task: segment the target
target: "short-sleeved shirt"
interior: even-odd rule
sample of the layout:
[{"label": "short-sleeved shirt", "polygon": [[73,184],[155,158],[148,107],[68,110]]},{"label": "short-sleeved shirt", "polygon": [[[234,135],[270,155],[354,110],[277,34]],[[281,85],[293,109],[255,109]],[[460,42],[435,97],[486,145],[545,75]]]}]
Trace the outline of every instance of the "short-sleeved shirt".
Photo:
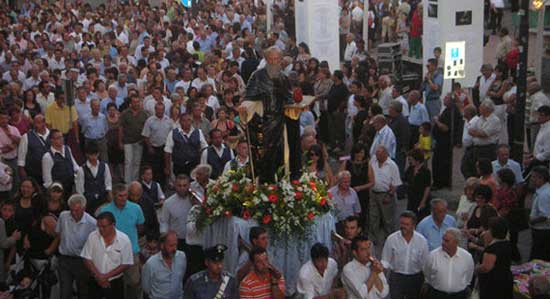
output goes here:
[{"label": "short-sleeved shirt", "polygon": [[[116,229],[116,236],[111,245],[107,246],[106,245],[103,238],[99,232],[99,230],[94,230],[89,236],[80,255],[83,258],[91,261],[100,273],[104,274],[108,273],[121,265],[133,265],[134,261],[130,242],[127,235]],[[122,273],[109,279],[111,281],[120,277],[124,274]]]},{"label": "short-sleeved shirt", "polygon": [[58,106],[58,104],[54,102],[48,106],[45,113],[46,123],[50,129],[55,129],[59,130],[63,134],[67,134],[72,127],[72,122],[77,121],[78,119],[78,115],[75,106],[70,107],[66,105],[62,108]]},{"label": "short-sleeved shirt", "polygon": [[130,240],[132,245],[132,249],[134,253],[139,252],[137,225],[141,225],[144,224],[145,220],[143,213],[140,206],[132,202],[128,201],[123,209],[118,208],[113,201],[109,204],[105,206],[101,209],[101,212],[111,212],[114,216],[116,220],[116,228],[126,234]]},{"label": "short-sleeved shirt", "polygon": [[441,246],[443,236],[445,232],[448,228],[456,228],[456,220],[451,215],[446,215],[440,227],[437,226],[434,221],[432,215],[426,217],[419,223],[417,227],[417,231],[425,237],[428,242],[428,246],[430,251],[431,251]]},{"label": "short-sleeved shirt", "polygon": [[336,215],[337,221],[341,221],[345,219],[350,216],[357,215],[361,212],[361,207],[359,203],[359,199],[355,189],[349,188],[348,192],[345,194],[340,191],[338,186],[334,186],[328,191],[332,194],[336,209]]},{"label": "short-sleeved shirt", "polygon": [[120,123],[122,127],[123,131],[122,140],[124,144],[131,144],[141,142],[143,139],[142,132],[146,121],[149,116],[146,112],[142,110],[136,116],[132,113],[131,109],[127,109],[121,114],[120,119]]},{"label": "short-sleeved shirt", "polygon": [[[240,287],[240,299],[272,299],[271,281],[270,279],[264,280],[259,278],[255,271],[251,271],[248,275],[245,276],[241,282]],[[282,293],[285,294],[285,281],[283,277],[278,280],[278,286]]]}]

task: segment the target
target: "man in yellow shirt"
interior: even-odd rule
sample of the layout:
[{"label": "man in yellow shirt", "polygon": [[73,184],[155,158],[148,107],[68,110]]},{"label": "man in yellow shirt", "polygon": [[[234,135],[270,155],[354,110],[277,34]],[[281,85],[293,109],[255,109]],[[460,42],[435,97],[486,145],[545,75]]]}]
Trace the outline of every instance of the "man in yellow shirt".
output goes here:
[{"label": "man in yellow shirt", "polygon": [[67,137],[68,133],[72,128],[76,143],[79,143],[78,124],[77,122],[78,118],[77,112],[75,106],[67,106],[66,103],[65,94],[61,93],[57,93],[55,98],[55,102],[49,105],[46,110],[45,116],[47,125],[49,129],[56,129],[63,133],[64,137]]}]

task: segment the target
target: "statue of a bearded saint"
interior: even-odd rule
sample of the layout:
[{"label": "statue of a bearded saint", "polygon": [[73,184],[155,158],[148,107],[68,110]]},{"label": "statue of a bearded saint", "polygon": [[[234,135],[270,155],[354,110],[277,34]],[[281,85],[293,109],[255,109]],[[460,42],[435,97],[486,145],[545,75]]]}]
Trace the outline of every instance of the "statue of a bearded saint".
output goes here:
[{"label": "statue of a bearded saint", "polygon": [[[265,51],[266,66],[254,72],[248,82],[243,102],[239,108],[241,119],[246,122],[250,141],[255,176],[259,178],[260,182],[273,182],[277,171],[284,165],[285,140],[287,141],[288,147],[287,155],[289,159],[288,163],[291,178],[297,178],[301,169],[299,139],[299,120],[291,119],[285,116],[285,106],[294,104],[292,96],[291,86],[288,79],[281,70],[282,53],[278,47],[271,47]],[[287,138],[284,138],[285,132],[285,124]]]}]

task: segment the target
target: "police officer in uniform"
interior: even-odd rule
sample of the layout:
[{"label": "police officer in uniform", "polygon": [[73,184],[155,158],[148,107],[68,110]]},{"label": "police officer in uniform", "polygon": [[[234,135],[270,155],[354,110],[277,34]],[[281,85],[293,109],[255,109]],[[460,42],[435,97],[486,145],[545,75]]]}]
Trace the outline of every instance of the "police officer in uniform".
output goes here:
[{"label": "police officer in uniform", "polygon": [[223,265],[224,253],[227,249],[226,245],[220,244],[204,250],[206,270],[197,273],[193,275],[187,280],[184,291],[184,299],[237,299],[239,292],[237,283],[234,277],[223,270]]}]

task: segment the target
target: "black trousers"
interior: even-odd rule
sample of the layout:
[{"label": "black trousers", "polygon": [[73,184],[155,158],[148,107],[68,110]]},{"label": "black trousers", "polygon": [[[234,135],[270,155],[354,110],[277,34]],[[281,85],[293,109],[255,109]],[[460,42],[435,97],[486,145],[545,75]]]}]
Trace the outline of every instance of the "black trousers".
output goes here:
[{"label": "black trousers", "polygon": [[389,277],[390,297],[392,299],[416,299],[420,298],[420,293],[424,278],[422,273],[415,274],[411,275],[406,275],[394,272],[391,273]]},{"label": "black trousers", "polygon": [[153,180],[159,183],[163,189],[165,187],[166,179],[164,172],[164,156],[165,158],[164,151],[164,145],[159,147],[153,147],[153,152],[149,152],[149,149],[146,147],[144,147],[143,155],[143,159],[145,163],[149,164],[152,168],[153,176]]},{"label": "black trousers", "polygon": [[474,146],[474,159],[476,163],[480,158],[484,158],[490,160],[488,161],[492,161],[496,160],[496,151],[497,145],[495,144],[490,144],[486,145],[479,145]]},{"label": "black trousers", "polygon": [[465,290],[455,293],[448,293],[437,290],[430,286],[429,285],[428,295],[428,299],[467,299],[467,291]]},{"label": "black trousers", "polygon": [[503,9],[501,8],[496,8],[493,10],[492,8],[491,13],[491,28],[493,31],[497,31],[501,29],[502,20],[503,14]]},{"label": "black trousers", "polygon": [[120,299],[124,298],[124,287],[123,276],[118,278],[110,281],[110,288],[103,288],[98,285],[96,279],[91,279],[90,286],[90,298],[99,299]]},{"label": "black trousers", "polygon": [[461,174],[462,172],[464,178],[466,179],[473,176],[477,176],[477,172],[475,162],[474,154],[474,150],[473,146],[469,146],[464,148],[464,152],[463,157],[461,161]]},{"label": "black trousers", "polygon": [[539,259],[547,261],[550,261],[550,230],[532,229],[532,246],[531,248],[530,259]]},{"label": "black trousers", "polygon": [[84,299],[91,298],[89,295],[89,288],[90,274],[88,270],[85,266],[82,258],[78,257],[60,255],[58,259],[58,271],[60,287],[61,299],[73,299],[73,283],[76,282],[78,293],[78,299]]}]

